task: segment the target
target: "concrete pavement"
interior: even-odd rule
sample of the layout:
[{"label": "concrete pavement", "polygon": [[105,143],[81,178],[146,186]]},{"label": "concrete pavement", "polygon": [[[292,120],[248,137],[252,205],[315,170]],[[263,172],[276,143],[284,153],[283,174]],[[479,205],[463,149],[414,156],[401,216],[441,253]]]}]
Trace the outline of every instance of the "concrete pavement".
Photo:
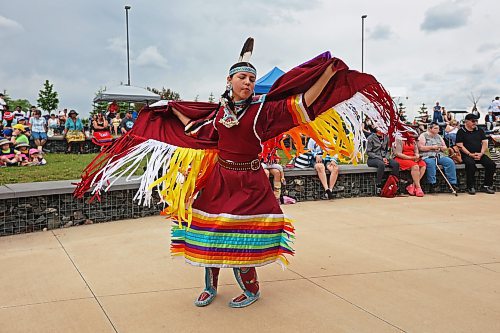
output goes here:
[{"label": "concrete pavement", "polygon": [[490,195],[480,193],[475,196],[428,195],[423,198],[403,197],[392,199],[362,198],[300,203],[282,208],[296,220],[297,238],[295,246],[297,252],[286,272],[277,265],[269,265],[258,270],[261,283],[262,297],[257,303],[246,309],[229,309],[226,303],[240,292],[229,269],[221,272],[219,294],[213,304],[206,308],[196,308],[192,303],[203,286],[203,270],[169,257],[169,221],[161,217],[155,217],[76,227],[0,238],[0,332],[230,332],[236,331],[248,332],[500,332],[500,194]]}]

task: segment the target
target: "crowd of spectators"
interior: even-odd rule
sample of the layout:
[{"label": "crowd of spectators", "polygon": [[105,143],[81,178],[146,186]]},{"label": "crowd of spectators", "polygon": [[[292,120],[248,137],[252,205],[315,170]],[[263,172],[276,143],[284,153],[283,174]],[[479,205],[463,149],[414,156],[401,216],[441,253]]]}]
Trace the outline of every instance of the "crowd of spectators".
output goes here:
[{"label": "crowd of spectators", "polygon": [[[487,155],[488,142],[485,132],[477,126],[478,116],[472,113],[465,115],[463,127],[452,114],[437,102],[433,109],[432,120],[425,114],[415,121],[415,140],[404,140],[398,139],[389,148],[389,140],[370,118],[365,117],[362,123],[362,129],[366,139],[367,165],[377,169],[375,185],[377,195],[381,192],[386,168],[390,168],[390,173],[399,179],[400,170],[409,170],[411,177],[410,184],[404,186],[408,194],[420,197],[424,196],[421,181],[425,174],[430,191],[434,191],[437,181],[436,174],[437,168],[442,168],[449,183],[456,190],[458,185],[455,166],[456,160],[449,157],[449,147],[457,146],[456,150],[461,152],[461,159],[465,165],[467,182],[467,193],[476,194],[475,183],[476,164],[482,164],[485,169],[485,180],[481,190],[486,193],[494,193],[493,179],[496,165]],[[44,147],[48,139],[55,136],[63,136],[68,143],[66,152],[82,152],[85,139],[90,139],[97,144],[103,146],[110,144],[115,137],[126,134],[133,126],[137,115],[136,111],[128,111],[122,116],[118,105],[115,101],[109,104],[106,112],[93,114],[89,121],[89,125],[85,126],[75,110],[63,110],[59,112],[45,115],[34,106],[24,112],[18,105],[12,113],[0,93],[0,166],[27,165],[42,165],[46,163],[43,154],[47,151]],[[301,166],[315,169],[324,191],[321,199],[331,199],[335,197],[335,192],[343,189],[335,185],[338,177],[338,161],[336,157],[325,154],[313,139],[309,139],[307,143],[306,164]],[[281,195],[281,186],[284,181],[284,173],[277,153],[274,149],[261,156],[262,165],[267,175],[274,176],[273,187],[277,200]],[[500,120],[500,100],[497,96],[492,102],[485,118],[486,130],[491,131]]]},{"label": "crowd of spectators", "polygon": [[[82,153],[85,140],[93,138],[95,132],[108,132],[110,137],[105,144],[111,143],[113,139],[111,133],[116,137],[127,133],[133,126],[137,113],[130,111],[122,118],[119,112],[119,108],[116,102],[110,103],[106,113],[99,113],[91,117],[86,127],[75,110],[64,109],[59,112],[43,114],[36,106],[32,106],[26,111],[22,110],[21,106],[16,106],[14,111],[10,111],[8,105],[4,99],[4,95],[0,93],[0,139],[10,142],[11,146],[2,146],[0,166],[27,165],[37,165],[45,163],[29,163],[31,154],[37,155],[37,159],[44,154],[49,152],[45,147],[48,139],[55,137],[63,137],[67,143],[66,153]],[[20,152],[27,147],[28,153]],[[94,141],[99,145],[101,145],[98,141]],[[37,154],[33,149],[38,150]]]}]

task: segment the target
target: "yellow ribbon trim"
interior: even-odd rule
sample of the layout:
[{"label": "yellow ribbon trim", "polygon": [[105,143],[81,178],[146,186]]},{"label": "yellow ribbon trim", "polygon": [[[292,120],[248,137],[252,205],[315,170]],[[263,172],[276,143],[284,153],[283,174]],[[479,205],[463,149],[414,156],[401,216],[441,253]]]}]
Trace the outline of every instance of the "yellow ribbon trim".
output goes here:
[{"label": "yellow ribbon trim", "polygon": [[[294,141],[297,150],[297,154],[305,153],[307,150],[302,143],[301,137],[304,135],[313,139],[322,149],[325,155],[333,156],[337,154],[341,162],[357,164],[357,159],[361,157],[359,152],[355,157],[355,153],[354,133],[348,131],[345,127],[351,127],[345,125],[340,115],[336,112],[334,108],[331,108],[320,115],[314,120],[308,123],[297,126],[285,133]],[[291,155],[285,150],[288,157],[291,158]]]},{"label": "yellow ribbon trim", "polygon": [[150,189],[161,184],[159,193],[168,206],[164,211],[164,213],[176,218],[179,222],[179,226],[183,222],[187,222],[189,228],[192,220],[192,203],[196,194],[196,190],[203,186],[198,180],[206,180],[209,171],[211,171],[217,160],[218,152],[215,150],[203,150],[178,147],[173,153],[168,166],[166,174],[148,186]]}]

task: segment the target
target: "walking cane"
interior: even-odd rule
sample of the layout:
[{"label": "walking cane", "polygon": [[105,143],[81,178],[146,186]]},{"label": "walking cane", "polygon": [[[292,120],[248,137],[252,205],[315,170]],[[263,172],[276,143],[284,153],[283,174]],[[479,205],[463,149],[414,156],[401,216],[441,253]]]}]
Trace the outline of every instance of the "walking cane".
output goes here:
[{"label": "walking cane", "polygon": [[447,178],[444,173],[441,169],[438,164],[439,155],[440,154],[436,153],[435,158],[436,167],[439,171],[445,180],[449,187],[452,193],[456,196],[458,196],[458,195],[455,189],[451,184]]}]

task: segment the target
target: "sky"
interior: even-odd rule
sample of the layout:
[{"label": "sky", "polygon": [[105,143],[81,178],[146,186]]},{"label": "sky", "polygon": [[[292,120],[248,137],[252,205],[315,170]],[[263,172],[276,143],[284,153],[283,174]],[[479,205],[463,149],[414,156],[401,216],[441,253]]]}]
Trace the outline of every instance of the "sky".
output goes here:
[{"label": "sky", "polygon": [[254,51],[251,62],[258,68],[258,76],[263,75],[276,66],[286,71],[327,50],[347,63],[351,69],[361,70],[362,15],[367,15],[364,26],[364,71],[374,75],[397,99],[405,104],[409,115],[416,115],[418,107],[424,103],[430,108],[438,101],[449,110],[467,110],[472,106],[472,93],[478,100],[478,105],[483,114],[493,98],[500,95],[500,45],[498,17],[500,2],[493,0],[417,1],[359,0],[343,1],[321,0],[254,0],[250,1],[212,0],[128,0],[88,0],[84,1],[64,0],[0,0],[0,91],[6,90],[12,99],[25,98],[34,104],[45,80],[49,80],[59,94],[60,108],[75,109],[85,116],[92,108],[92,100],[99,89],[113,87],[127,81],[125,5],[130,5],[129,20],[131,84],[140,87],[168,88],[180,94],[182,99],[207,101],[211,92],[216,96],[223,92],[228,69],[236,60],[246,37],[255,37]]}]

